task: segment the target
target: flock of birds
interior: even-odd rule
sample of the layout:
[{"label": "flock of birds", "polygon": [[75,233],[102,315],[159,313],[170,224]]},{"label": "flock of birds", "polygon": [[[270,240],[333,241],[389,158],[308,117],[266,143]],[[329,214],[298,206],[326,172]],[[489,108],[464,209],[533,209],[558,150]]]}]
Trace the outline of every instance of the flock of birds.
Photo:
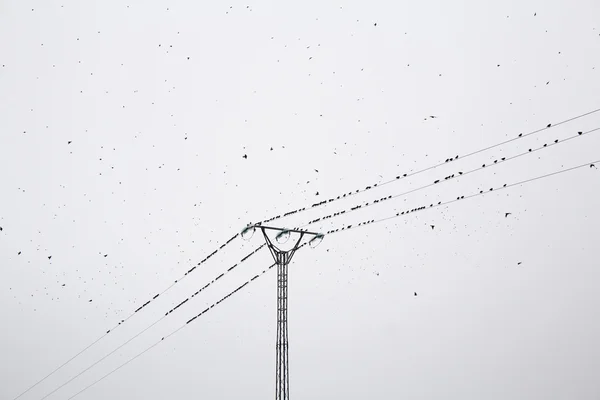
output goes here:
[{"label": "flock of birds", "polygon": [[[362,189],[354,190],[341,194],[336,197],[332,197],[312,204],[312,205],[300,208],[271,217],[264,219],[261,223],[266,223],[290,216],[299,212],[317,208],[335,201],[342,199],[377,188],[379,184],[375,183],[365,187]],[[369,206],[375,204],[388,201],[392,199],[391,195],[372,200],[370,200],[363,204],[356,205],[346,210],[340,211],[330,214],[321,216],[310,221],[307,225],[309,225],[325,221],[342,215],[343,214],[352,212]],[[444,181],[448,181],[463,175],[464,172],[469,173],[465,170],[461,171],[457,171],[444,177],[433,181],[434,184],[440,184]],[[440,232],[440,225],[436,228],[436,223],[427,222],[422,229],[430,234],[430,231]],[[41,257],[45,257],[49,261],[56,261],[61,257],[54,251],[51,253],[42,252]],[[417,207],[411,208],[398,213],[397,215],[403,215],[425,209],[428,207],[424,205]],[[241,157],[245,166],[252,162],[252,157],[249,158],[248,152],[244,152]],[[173,51],[173,45],[171,44],[163,46],[161,42],[158,47],[166,52],[166,54],[170,54],[169,52]],[[72,150],[77,147],[78,142],[74,138],[66,141],[67,146]],[[198,266],[211,257],[213,253],[187,271],[184,276],[186,276],[195,270],[197,266]],[[450,163],[459,160],[459,154],[445,159],[444,163]],[[5,229],[5,226],[0,226],[0,234],[5,236],[11,234],[10,229]],[[437,115],[428,115],[423,118],[424,121],[434,120],[438,120],[441,118]],[[345,225],[344,227],[328,231],[327,233],[334,233],[348,228],[352,228],[353,225]],[[505,219],[512,215],[514,210],[518,218],[519,213],[513,209],[510,211],[504,211],[503,214]],[[375,219],[369,219],[367,220],[354,225],[361,226],[374,223]],[[186,299],[170,310],[167,314],[170,314],[183,305],[188,300]],[[200,289],[193,295],[190,297],[193,297],[213,282],[220,279],[223,275],[223,273],[206,286]],[[21,256],[23,258],[29,255],[20,248],[16,253],[17,256]],[[135,312],[137,312],[146,306],[152,300],[156,299],[159,295],[157,294],[153,298],[139,307]],[[314,191],[314,196],[322,200],[322,189]],[[67,287],[67,285],[64,281],[58,280],[55,282],[61,287]],[[110,254],[103,252],[99,254],[101,259],[107,259]],[[505,157],[493,161],[492,164],[500,163],[506,161]],[[405,173],[396,176],[396,179],[406,178],[409,174]],[[417,297],[418,295],[417,291],[410,290],[407,295],[410,296],[410,292],[412,291],[413,297]],[[122,269],[125,267],[121,264],[112,266],[115,269]],[[163,163],[156,165],[156,169],[162,169],[166,165]],[[119,308],[115,308],[113,313],[117,314],[121,313],[123,310]],[[92,303],[94,299],[86,296],[84,301]],[[483,163],[480,168],[489,168],[490,164]],[[311,166],[316,174],[320,174],[320,170]],[[87,283],[85,279],[79,276],[79,281],[82,283]],[[239,153],[235,152],[234,157],[239,161]],[[201,202],[195,201],[194,206],[195,207],[203,203]],[[230,7],[230,9],[226,11],[226,15],[230,13],[233,7]],[[27,129],[23,129],[23,134],[29,134]],[[169,93],[176,88],[169,86]],[[252,11],[252,7],[248,6],[245,8],[249,11]],[[458,196],[456,200],[464,199],[464,196]],[[592,163],[589,167],[592,168],[596,168],[596,165]],[[372,27],[378,27],[378,23],[374,22]],[[502,220],[502,213],[499,213],[498,219]],[[268,151],[272,152],[274,149],[271,145]],[[25,193],[25,189],[19,188],[19,191]],[[190,56],[186,56],[186,61],[190,61]],[[100,162],[104,161],[102,157],[98,157]],[[119,325],[126,320],[120,319]],[[424,114],[420,114],[417,120],[421,121],[420,117]],[[110,166],[110,170],[115,170],[114,166]],[[552,124],[547,124],[547,128],[552,127]],[[187,133],[183,140],[188,140]],[[64,146],[65,141],[61,141],[61,146]],[[118,179],[118,186],[123,183]],[[111,251],[111,257],[108,261],[114,258]],[[122,105],[122,109],[126,109],[126,105]],[[529,152],[533,152],[533,148],[529,148]],[[98,175],[102,175],[102,171],[98,171]],[[36,249],[37,252],[41,251],[38,246]],[[558,138],[553,142],[558,144]],[[521,260],[516,265],[522,265]],[[434,206],[434,203],[430,203],[430,207]],[[132,90],[133,93],[137,93],[137,90]],[[2,67],[5,68],[7,64],[3,64]],[[547,86],[551,81],[546,81]],[[234,266],[228,270],[229,271],[236,267]],[[380,272],[375,272],[378,277]],[[109,92],[105,90],[105,94],[109,94]],[[53,255],[57,255],[57,257],[53,259]],[[491,188],[488,190],[491,191],[495,189]],[[81,65],[81,60],[77,62]],[[303,183],[298,182],[298,186]],[[311,182],[309,179],[306,184]],[[322,117],[324,114],[318,114]],[[581,135],[582,135],[582,132],[577,132]],[[99,30],[97,34],[101,34]],[[496,67],[500,67],[499,63]],[[166,79],[164,83],[168,83]],[[83,93],[83,89],[79,92]],[[136,140],[139,136],[135,136]],[[156,145],[152,144],[152,148]],[[337,155],[337,151],[333,153]],[[89,203],[93,200],[89,199]],[[245,257],[241,262],[245,261]],[[177,168],[178,172],[181,169]],[[59,277],[58,272],[56,277]],[[14,298],[17,298],[16,293]],[[543,147],[547,146],[545,143]],[[484,192],[482,189],[480,193]],[[521,137],[522,133],[518,136]],[[169,11],[168,7],[166,11]],[[34,12],[34,9],[30,10]],[[534,14],[535,17],[538,14]],[[281,147],[285,149],[285,146]],[[313,194],[313,191],[309,192]],[[87,194],[83,195],[87,197]],[[75,271],[79,273],[79,270]],[[47,290],[47,287],[43,288]],[[121,289],[125,291],[125,288]],[[111,331],[109,330],[107,334]],[[77,38],[78,42],[79,38]],[[153,106],[154,102],[152,102]],[[148,168],[146,168],[147,172]],[[303,178],[302,182],[304,182]],[[85,293],[84,289],[83,293]],[[46,292],[47,296],[48,292]],[[32,298],[33,294],[31,294]],[[81,297],[80,293],[79,297]]]}]

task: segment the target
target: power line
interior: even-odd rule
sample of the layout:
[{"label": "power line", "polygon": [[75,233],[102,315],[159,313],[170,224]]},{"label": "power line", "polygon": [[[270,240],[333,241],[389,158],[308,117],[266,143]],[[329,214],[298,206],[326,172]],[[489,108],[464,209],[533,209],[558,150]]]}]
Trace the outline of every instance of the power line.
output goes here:
[{"label": "power line", "polygon": [[[199,266],[236,238],[238,233],[195,266],[190,269],[181,277],[161,292],[155,295],[132,313],[101,336],[55,369],[16,397],[12,400],[17,400],[32,389],[41,383],[92,347],[121,325],[127,321],[161,295],[165,293],[192,272]],[[459,158],[463,159],[522,138],[544,131],[548,129],[568,123],[600,111],[600,108],[583,114],[552,124],[540,129],[532,131],[526,134],[520,134],[516,137],[472,152],[465,155]],[[458,155],[456,158],[448,159],[445,162],[437,164],[431,166],[409,174],[404,174],[388,181],[351,192],[319,203],[313,204],[311,209],[333,201],[360,193],[375,187],[380,187],[395,181],[412,176],[434,169],[458,158]],[[304,211],[308,208],[304,207],[284,214],[284,217],[300,212]],[[263,221],[263,223],[281,218],[283,216],[279,215]]]},{"label": "power line", "polygon": [[45,399],[73,381],[101,362],[150,329],[160,322],[184,304],[224,276],[264,247],[267,244],[263,244],[241,259],[240,262],[235,264],[219,275],[207,284],[198,290],[193,294],[181,302],[176,306],[142,330],[108,353],[62,384],[44,396],[39,400],[43,400]]},{"label": "power line", "polygon": [[451,204],[462,200],[484,195],[501,190],[535,181],[571,171],[585,167],[588,167],[593,164],[600,163],[600,160],[597,160],[565,169],[517,182],[510,184],[505,184],[496,188],[490,188],[489,190],[466,196],[460,196],[455,199],[449,201],[432,204],[429,206],[420,206],[405,212],[397,213],[391,216],[379,219],[374,219],[361,222],[357,225],[353,224],[343,226],[340,228],[327,231],[326,235],[347,231],[361,227],[378,223],[402,216],[429,209]]},{"label": "power line", "polygon": [[306,226],[342,215],[351,213],[351,212],[377,204],[384,201],[405,196],[452,180],[463,177],[477,171],[486,170],[494,166],[500,165],[523,156],[535,153],[535,152],[555,146],[576,138],[581,137],[594,132],[600,131],[600,127],[584,132],[580,132],[563,140],[556,140],[548,144],[544,144],[538,148],[531,148],[526,151],[510,157],[504,157],[495,160],[490,164],[484,164],[480,167],[464,172],[458,172],[458,174],[453,174],[442,179],[435,180],[431,183],[422,186],[396,195],[390,195],[371,202],[368,201],[350,208],[343,210],[318,218],[314,219],[303,225],[299,228],[307,227]]},{"label": "power line", "polygon": [[[87,386],[66,400],[71,400],[98,383],[119,370],[123,367],[144,354],[165,340],[174,335],[201,316],[208,312],[221,303],[245,287],[250,283],[254,281],[271,269],[277,264],[273,263],[267,268],[222,298],[218,301],[214,303],[179,327],[170,333],[154,343],[133,357],[123,363]],[[303,245],[299,247],[305,246]]]},{"label": "power line", "polygon": [[[357,189],[329,199],[314,204],[310,207],[304,207],[275,216],[261,221],[261,224],[266,223],[311,209],[348,197],[358,194],[377,187],[381,187],[394,182],[426,172],[447,164],[452,161],[456,161],[459,157],[455,156],[444,161],[411,173],[405,173],[387,181],[379,184],[376,183],[365,187],[364,189]],[[571,122],[585,117],[600,111],[600,108],[594,110],[569,118],[553,124],[548,124],[546,127],[531,131],[525,134],[521,133],[517,137],[485,147],[467,154],[460,157],[461,160],[486,151],[509,143]]]}]

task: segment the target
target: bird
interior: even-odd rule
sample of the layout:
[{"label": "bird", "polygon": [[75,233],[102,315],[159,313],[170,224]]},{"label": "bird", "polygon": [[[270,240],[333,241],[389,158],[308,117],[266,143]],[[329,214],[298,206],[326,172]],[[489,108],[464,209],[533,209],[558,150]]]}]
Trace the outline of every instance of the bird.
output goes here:
[{"label": "bird", "polygon": [[550,122],[547,126],[547,128],[550,128],[552,124]]},{"label": "bird", "polygon": [[316,169],[313,170],[318,173],[320,172]]},{"label": "bird", "polygon": [[517,265],[521,265],[522,263],[523,262],[518,262]]},{"label": "bird", "polygon": [[318,196],[319,194],[318,190],[315,195]]},{"label": "bird", "polygon": [[596,164],[591,163],[593,164],[590,164],[590,168],[596,168],[596,169],[598,168],[594,165]]},{"label": "bird", "polygon": [[53,257],[51,255],[47,257],[49,260]]},{"label": "bird", "polygon": [[91,299],[87,302],[92,302],[92,299]]},{"label": "bird", "polygon": [[68,144],[71,144],[72,142],[73,141],[68,141],[67,145]]},{"label": "bird", "polygon": [[505,218],[512,214],[513,213],[507,212],[505,214]]},{"label": "bird", "polygon": [[579,130],[578,134],[581,135],[584,133],[580,131]]},{"label": "bird", "polygon": [[438,117],[431,115],[430,118],[434,119]]},{"label": "bird", "polygon": [[435,226],[434,225],[430,225],[431,229],[433,230]]},{"label": "bird", "polygon": [[242,158],[247,159],[247,155],[245,153],[242,157]]},{"label": "bird", "polygon": [[414,296],[417,296],[417,292],[414,292]]},{"label": "bird", "polygon": [[272,148],[271,146],[270,151],[273,151],[273,147]]},{"label": "bird", "polygon": [[107,256],[107,254],[104,254],[105,259]]},{"label": "bird", "polygon": [[4,228],[0,227],[0,232],[4,230],[2,229]]},{"label": "bird", "polygon": [[20,252],[19,250],[18,255],[21,255],[21,251]]}]

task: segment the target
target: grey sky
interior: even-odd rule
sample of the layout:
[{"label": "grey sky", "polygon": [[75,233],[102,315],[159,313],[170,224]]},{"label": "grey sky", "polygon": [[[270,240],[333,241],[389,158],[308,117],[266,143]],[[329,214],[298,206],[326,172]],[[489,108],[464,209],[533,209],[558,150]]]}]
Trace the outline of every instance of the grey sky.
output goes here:
[{"label": "grey sky", "polygon": [[[411,2],[287,2],[73,1],[0,1],[0,246],[0,399],[11,399],[87,345],[189,269],[247,224],[462,155],[600,107],[600,5],[597,1]],[[600,394],[599,258],[596,229],[600,218],[600,170],[586,167],[566,174],[327,237],[318,248],[298,251],[291,266],[289,312],[291,395],[293,399],[409,398],[414,399],[597,399]],[[271,398],[274,392],[276,274],[272,271],[149,352],[77,397],[81,399]],[[600,131],[446,183],[318,224],[310,228],[322,231],[453,198],[600,159]],[[238,239],[153,304],[21,399],[39,399],[148,325],[262,243],[257,234],[248,242]],[[301,225],[314,218],[387,195],[395,195],[456,173],[600,126],[600,112],[435,170],[272,224]],[[177,327],[272,263],[271,255],[264,249],[155,327],[47,399],[66,399]]]}]

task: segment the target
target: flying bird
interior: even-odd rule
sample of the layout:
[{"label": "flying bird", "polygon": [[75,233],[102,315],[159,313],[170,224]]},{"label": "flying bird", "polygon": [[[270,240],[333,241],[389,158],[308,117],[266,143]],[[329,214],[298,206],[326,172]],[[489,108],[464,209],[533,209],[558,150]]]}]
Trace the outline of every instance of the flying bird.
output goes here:
[{"label": "flying bird", "polygon": [[513,213],[507,212],[505,214],[505,218],[512,214]]},{"label": "flying bird", "polygon": [[430,225],[431,229],[433,230],[435,226],[434,225]]},{"label": "flying bird", "polygon": [[313,170],[318,173],[320,172],[316,169]]},{"label": "flying bird", "polygon": [[417,292],[414,292],[414,296],[417,296]]},{"label": "flying bird", "polygon": [[522,263],[523,262],[518,262],[517,265],[521,265]]},{"label": "flying bird", "polygon": [[49,260],[53,257],[51,255],[47,257]]},{"label": "flying bird", "polygon": [[21,251],[20,252],[19,250],[18,255],[21,255]]},{"label": "flying bird", "polygon": [[247,155],[245,153],[242,157],[242,158],[247,159]]},{"label": "flying bird", "polygon": [[68,141],[68,144],[71,144],[72,142],[73,141]]}]

